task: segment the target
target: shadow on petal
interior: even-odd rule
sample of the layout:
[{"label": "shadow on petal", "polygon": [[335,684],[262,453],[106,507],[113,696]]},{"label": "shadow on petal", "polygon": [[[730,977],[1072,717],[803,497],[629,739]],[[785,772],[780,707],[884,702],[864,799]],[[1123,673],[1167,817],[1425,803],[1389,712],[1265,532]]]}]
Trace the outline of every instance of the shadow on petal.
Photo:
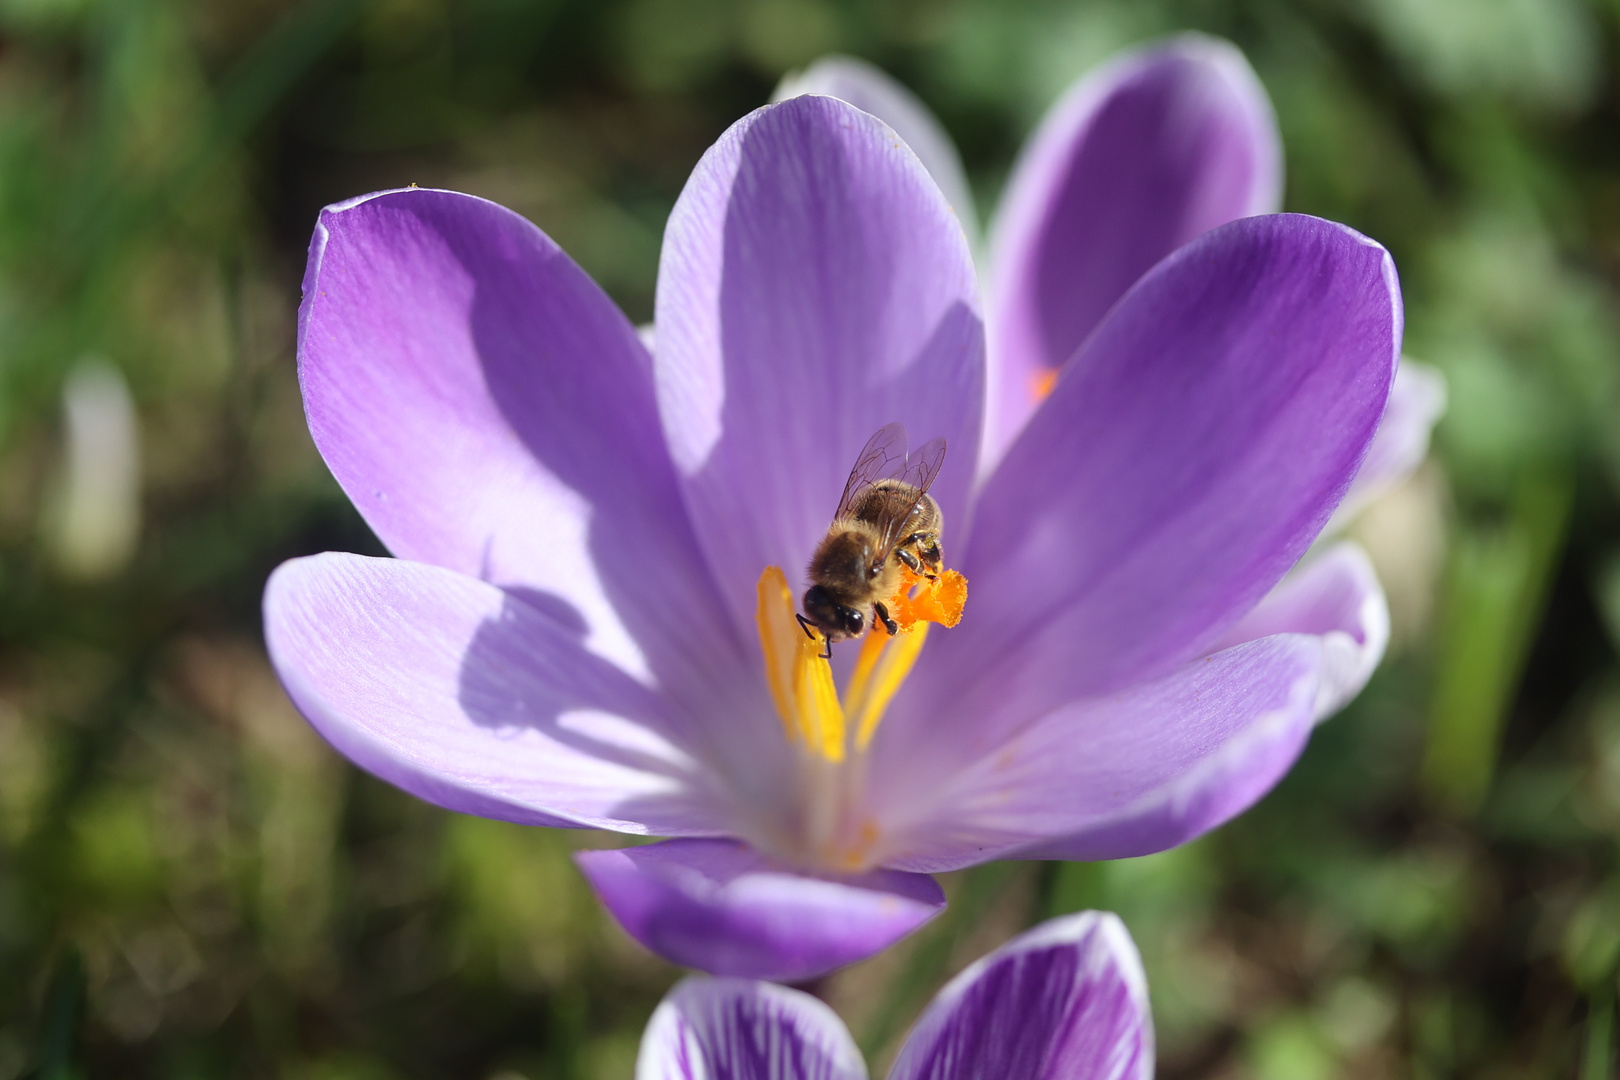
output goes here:
[{"label": "shadow on petal", "polygon": [[[469,320],[478,360],[491,399],[533,460],[584,503],[581,514],[591,569],[653,679],[676,696],[701,699],[715,682],[734,679],[752,655],[721,614],[712,582],[705,572],[661,434],[651,380],[651,360],[644,348],[627,336],[616,356],[607,357],[590,346],[608,330],[572,332],[566,314],[536,315],[536,307],[565,305],[569,297],[547,296],[549,282],[530,282],[519,265],[477,279]],[[571,601],[556,593],[519,584],[523,600],[577,626],[593,626]],[[605,315],[628,334],[630,325],[616,312],[579,311],[576,318],[583,323]]]},{"label": "shadow on petal", "polygon": [[580,615],[555,594],[527,592],[523,599],[508,590],[500,615],[482,622],[465,651],[457,699],[470,721],[496,731],[527,727],[541,731],[549,738],[606,761],[673,777],[690,775],[690,769],[677,766],[670,754],[671,712],[668,703],[615,665],[588,650],[584,644],[586,622]]},{"label": "shadow on petal", "polygon": [[728,831],[729,817],[712,770],[683,748],[668,700],[583,646],[578,630],[490,585],[450,570],[401,560],[328,553],[287,562],[273,574],[265,592],[266,640],[272,661],[297,706],[323,736],[356,764],[422,798],[462,812],[532,824],[588,826],[662,835],[711,835]]}]

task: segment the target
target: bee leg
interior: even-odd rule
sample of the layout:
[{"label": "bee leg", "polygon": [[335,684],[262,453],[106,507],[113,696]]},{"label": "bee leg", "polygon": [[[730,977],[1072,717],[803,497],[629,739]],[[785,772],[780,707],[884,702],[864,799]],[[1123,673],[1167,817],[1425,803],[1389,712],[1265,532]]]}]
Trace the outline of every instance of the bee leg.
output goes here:
[{"label": "bee leg", "polygon": [[[943,556],[937,541],[931,543],[922,553],[922,559],[932,568],[937,568],[942,564]],[[924,575],[931,581],[938,581],[938,574],[932,570],[924,571]]]},{"label": "bee leg", "polygon": [[[809,623],[802,614],[795,613],[795,617],[807,636],[814,642],[815,634],[812,629],[813,624]],[[831,638],[824,639],[825,650],[819,656],[824,659],[831,659]]]},{"label": "bee leg", "polygon": [[895,636],[898,632],[898,624],[889,614],[884,604],[880,602],[874,602],[873,607],[874,612],[890,636]]},{"label": "bee leg", "polygon": [[921,575],[923,571],[920,562],[914,553],[904,548],[897,548],[894,553],[906,567],[916,574]]}]

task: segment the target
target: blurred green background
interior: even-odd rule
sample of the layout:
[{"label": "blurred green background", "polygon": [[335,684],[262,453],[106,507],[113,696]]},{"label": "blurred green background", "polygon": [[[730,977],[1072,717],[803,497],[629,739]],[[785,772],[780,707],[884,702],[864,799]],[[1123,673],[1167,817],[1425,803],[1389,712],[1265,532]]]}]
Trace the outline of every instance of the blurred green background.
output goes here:
[{"label": "blurred green background", "polygon": [[1620,925],[1620,338],[1614,293],[1620,264],[1620,1],[1593,0],[0,0],[0,1077],[564,1080],[630,1076],[641,1025],[677,972],[634,948],[597,911],[566,857],[589,838],[445,814],[358,773],[325,749],[283,699],[261,651],[257,600],[267,572],[284,557],[326,549],[379,550],[310,447],[294,382],[293,330],[305,245],[321,204],[407,182],[478,192],[519,210],[553,236],[640,321],[649,319],[662,221],[706,145],[794,68],[835,49],[883,64],[935,109],[961,146],[986,216],[1022,137],[1067,82],[1118,48],[1187,27],[1227,36],[1246,50],[1275,101],[1288,152],[1287,208],[1347,221],[1394,251],[1408,298],[1408,352],[1445,370],[1452,398],[1431,464],[1357,523],[1390,589],[1396,632],[1391,654],[1365,695],[1318,732],[1299,768],[1256,810],[1196,844],[1164,855],[1114,864],[997,864],[949,878],[953,908],[920,937],[820,987],[880,1060],[937,985],[968,961],[1045,914],[1097,905],[1121,911],[1146,954],[1165,1078],[1610,1077]]}]

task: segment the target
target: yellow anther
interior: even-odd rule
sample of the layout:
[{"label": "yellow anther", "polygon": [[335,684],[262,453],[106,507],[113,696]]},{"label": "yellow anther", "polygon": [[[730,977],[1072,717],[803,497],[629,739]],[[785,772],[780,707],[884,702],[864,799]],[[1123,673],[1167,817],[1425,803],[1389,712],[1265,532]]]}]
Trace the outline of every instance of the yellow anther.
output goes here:
[{"label": "yellow anther", "polygon": [[966,581],[958,572],[947,570],[934,579],[923,579],[906,570],[902,587],[890,604],[901,633],[891,636],[878,627],[866,633],[841,706],[829,663],[823,656],[827,643],[818,630],[807,632],[797,619],[792,592],[780,567],[767,567],[758,581],[757,621],[768,684],[787,737],[826,762],[841,763],[849,751],[846,741],[849,721],[855,725],[855,751],[867,749],[888,706],[914,666],[924,644],[930,621],[953,627],[960,620],[966,595]]},{"label": "yellow anther", "polygon": [[871,631],[865,638],[846,695],[846,711],[856,724],[856,748],[863,751],[867,748],[888,705],[912,669],[926,639],[929,624],[920,622],[914,629],[903,631],[892,638],[879,630]]},{"label": "yellow anther", "polygon": [[866,780],[864,754],[894,696],[915,665],[932,621],[953,627],[960,618],[966,594],[966,580],[952,570],[925,579],[906,571],[901,589],[886,603],[901,631],[892,636],[876,625],[862,639],[842,704],[826,657],[827,639],[815,627],[805,628],[797,617],[793,594],[780,567],[767,567],[758,580],[756,618],[768,685],[787,740],[799,748],[797,810],[782,827],[765,838],[782,857],[850,874],[869,868],[883,851],[881,825],[875,820],[857,813]]},{"label": "yellow anther", "polygon": [[845,719],[828,662],[821,656],[826,643],[819,633],[808,635],[795,617],[793,597],[781,568],[767,567],[758,582],[757,620],[768,684],[788,737],[829,762],[841,762],[845,756]]}]

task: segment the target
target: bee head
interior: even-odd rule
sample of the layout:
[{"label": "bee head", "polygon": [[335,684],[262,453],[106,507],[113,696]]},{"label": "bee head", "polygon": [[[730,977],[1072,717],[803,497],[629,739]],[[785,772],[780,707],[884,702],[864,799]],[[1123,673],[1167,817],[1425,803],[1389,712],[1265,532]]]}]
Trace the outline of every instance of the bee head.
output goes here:
[{"label": "bee head", "polygon": [[864,616],[861,611],[838,603],[829,590],[820,585],[814,585],[807,589],[803,597],[803,606],[806,618],[820,628],[829,641],[836,641],[860,635],[864,628]]}]

